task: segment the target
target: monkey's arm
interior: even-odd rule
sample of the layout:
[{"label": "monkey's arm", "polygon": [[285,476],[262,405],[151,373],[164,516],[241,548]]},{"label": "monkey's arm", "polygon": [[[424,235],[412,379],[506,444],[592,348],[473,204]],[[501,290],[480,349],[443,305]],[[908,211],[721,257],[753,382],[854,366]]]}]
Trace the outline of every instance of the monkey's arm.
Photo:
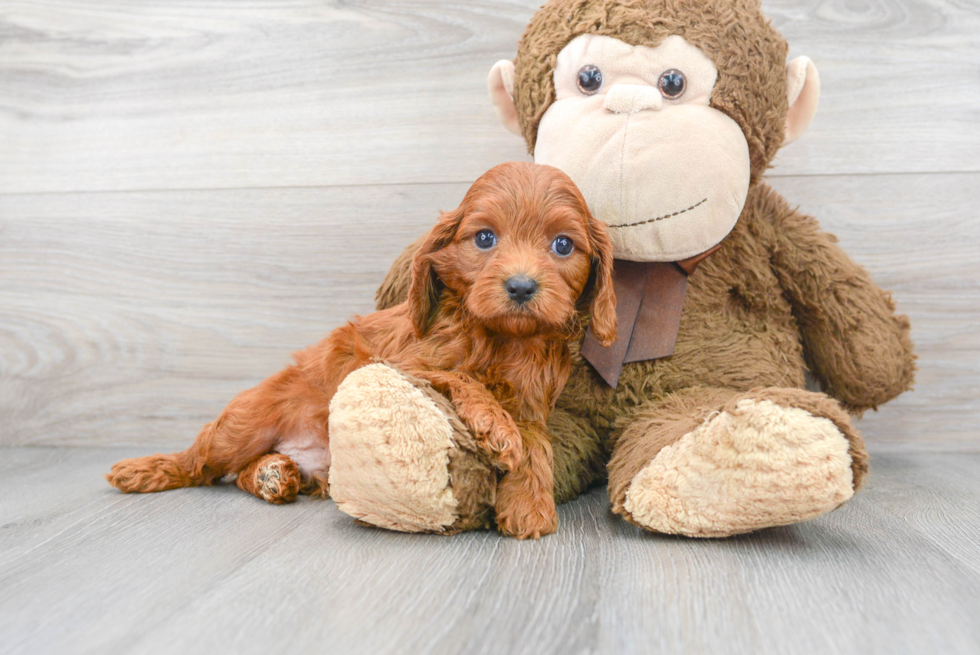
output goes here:
[{"label": "monkey's arm", "polygon": [[376,309],[381,310],[389,308],[406,301],[410,284],[412,259],[428,235],[424,234],[408,246],[395,260],[381,285],[376,292]]},{"label": "monkey's arm", "polygon": [[915,363],[907,316],[895,314],[895,305],[890,295],[874,284],[866,271],[851,260],[837,244],[836,237],[821,230],[816,220],[794,211],[779,197],[772,208],[775,231],[771,264],[790,303],[803,337],[803,344],[808,364],[823,384],[826,392],[841,401],[849,411],[859,412],[876,407],[910,388],[914,377]]}]

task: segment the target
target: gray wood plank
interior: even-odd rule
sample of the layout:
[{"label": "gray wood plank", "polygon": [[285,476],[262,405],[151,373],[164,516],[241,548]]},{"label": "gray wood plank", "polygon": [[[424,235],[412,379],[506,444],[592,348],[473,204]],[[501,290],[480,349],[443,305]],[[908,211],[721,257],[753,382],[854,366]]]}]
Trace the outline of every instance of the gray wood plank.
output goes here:
[{"label": "gray wood plank", "polygon": [[832,174],[888,172],[980,171],[980,112],[977,108],[980,95],[980,5],[973,0],[872,0],[864,3],[841,0],[763,0],[763,7],[790,44],[790,58],[807,54],[819,68],[821,95],[818,113],[805,135],[780,152],[771,175]]},{"label": "gray wood plank", "polygon": [[[0,460],[0,475],[3,479],[0,511],[0,570],[12,561],[28,557],[31,549],[53,539],[111,505],[105,502],[104,488],[95,483],[96,472],[107,465],[108,452],[95,449],[57,449],[53,448],[17,449],[4,448]],[[128,456],[136,456],[144,451],[132,450]],[[117,496],[111,503],[116,504],[126,499]]]},{"label": "gray wood plank", "polygon": [[[485,76],[496,59],[513,57],[523,27],[541,0],[486,0],[466,2],[384,0],[356,3],[214,1],[204,4],[186,0],[158,5],[118,0],[6,3],[0,6],[0,86],[3,98],[0,108],[0,193],[197,188],[231,188],[468,181],[498,162],[524,157],[523,143],[499,127],[487,100]],[[824,91],[821,108],[809,134],[779,157],[776,175],[980,170],[980,132],[976,128],[980,103],[980,6],[970,0],[878,0],[866,3],[817,0],[767,0],[765,8],[792,43],[792,54],[809,54],[820,68]]]},{"label": "gray wood plank", "polygon": [[[88,497],[65,521],[56,517],[58,532],[38,542],[29,525],[48,518],[47,512],[35,515],[29,522],[4,528],[4,546],[24,551],[4,563],[0,573],[0,636],[0,650],[7,652],[91,652],[105,644],[120,643],[197,594],[203,592],[296,527],[297,513],[285,513],[270,522],[261,518],[267,509],[231,487],[213,488],[195,496],[182,491],[162,496],[132,497],[113,493],[101,478],[117,452],[69,450],[66,464],[85,470],[85,479],[80,485],[67,476],[64,465],[47,467],[48,483],[66,495]],[[34,567],[43,560],[50,563],[39,570]],[[32,543],[26,548],[19,544],[21,538]]]},{"label": "gray wood plank", "polygon": [[980,544],[973,537],[976,526],[980,526],[980,505],[975,499],[977,480],[977,457],[948,453],[931,453],[923,457],[918,452],[907,450],[903,452],[876,452],[872,462],[871,483],[866,491],[868,498],[881,508],[897,517],[908,527],[916,530],[974,572],[980,574]]},{"label": "gray wood plank", "polygon": [[325,3],[306,0],[288,3],[223,0],[203,4],[190,0],[162,5],[109,0],[94,3],[5,3],[0,10],[0,23],[10,42],[0,63],[5,108],[0,114],[0,138],[6,154],[0,161],[0,192],[128,189],[211,188],[448,181],[471,179],[493,164],[522,156],[525,147],[497,124],[486,96],[486,75],[495,61],[514,49],[533,2],[415,2]]},{"label": "gray wood plank", "polygon": [[[560,532],[537,543],[519,543],[487,532],[448,537],[398,534],[356,526],[329,501],[306,501],[275,508],[227,486],[127,497],[105,487],[100,475],[117,456],[133,454],[131,449],[5,449],[0,460],[14,463],[0,479],[3,518],[0,548],[16,555],[0,564],[0,652],[9,653],[308,651],[339,653],[688,653],[692,652],[765,653],[974,653],[980,645],[980,574],[970,562],[980,556],[980,522],[964,505],[980,503],[980,454],[942,455],[925,453],[881,456],[867,490],[838,512],[808,523],[728,540],[694,540],[652,536],[610,515],[601,489],[560,508]],[[10,492],[44,479],[78,505],[74,514],[63,514],[64,500],[50,493],[36,498],[15,497],[16,510],[9,507]],[[932,514],[918,512],[924,506],[953,508],[957,531]],[[46,522],[58,528],[55,534],[37,540],[32,526]]]},{"label": "gray wood plank", "polygon": [[173,443],[186,440],[235,394],[288,363],[290,352],[314,342],[355,313],[372,311],[374,292],[393,258],[436,220],[439,208],[455,208],[466,185],[210,192],[17,196],[7,198],[0,222],[0,334],[0,443],[53,440],[76,445],[96,443]]},{"label": "gray wood plank", "polygon": [[[374,290],[398,251],[433,223],[438,209],[455,207],[467,187],[463,184],[309,189],[69,194],[6,196],[0,220],[0,390],[0,444],[141,445],[163,449],[180,448],[236,394],[286,364],[292,351],[314,342],[354,313],[371,311]],[[775,186],[790,200],[821,219],[860,263],[866,264],[882,287],[893,289],[901,311],[911,315],[920,368],[916,390],[863,419],[861,425],[871,443],[970,447],[978,441],[980,370],[980,178],[978,173],[953,175],[821,176],[773,179]]]}]

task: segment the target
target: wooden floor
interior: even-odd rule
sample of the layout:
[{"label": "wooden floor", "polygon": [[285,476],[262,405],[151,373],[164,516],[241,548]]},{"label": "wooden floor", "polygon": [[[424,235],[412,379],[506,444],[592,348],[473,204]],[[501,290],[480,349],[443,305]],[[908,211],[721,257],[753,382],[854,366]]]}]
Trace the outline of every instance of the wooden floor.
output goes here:
[{"label": "wooden floor", "polygon": [[485,532],[448,538],[404,535],[357,527],[328,501],[273,507],[226,487],[129,498],[110,490],[100,476],[118,458],[184,446],[234,396],[353,314],[371,310],[373,293],[395,255],[460,198],[473,179],[496,163],[526,157],[523,143],[500,127],[487,100],[485,76],[495,60],[513,57],[522,28],[542,0],[171,0],[1,0],[0,25],[0,653],[612,653],[980,653],[980,4],[975,0],[764,0],[764,8],[791,43],[791,56],[807,54],[819,68],[823,91],[818,116],[802,139],[780,152],[768,181],[793,204],[818,218],[910,317],[920,365],[915,389],[858,422],[875,455],[869,486],[840,511],[807,524],[719,542],[654,537],[612,517],[602,489],[561,508],[561,532],[538,543],[516,543]]},{"label": "wooden floor", "polygon": [[401,534],[357,526],[330,502],[305,499],[291,506],[273,507],[230,486],[127,497],[107,487],[99,477],[116,458],[136,454],[134,449],[29,447],[0,450],[0,652],[7,653],[415,653],[785,653],[977,654],[980,643],[980,454],[876,454],[869,488],[840,510],[809,523],[727,540],[693,540],[655,536],[612,517],[602,488],[560,508],[560,532],[539,542],[518,542],[485,532],[446,537]]}]

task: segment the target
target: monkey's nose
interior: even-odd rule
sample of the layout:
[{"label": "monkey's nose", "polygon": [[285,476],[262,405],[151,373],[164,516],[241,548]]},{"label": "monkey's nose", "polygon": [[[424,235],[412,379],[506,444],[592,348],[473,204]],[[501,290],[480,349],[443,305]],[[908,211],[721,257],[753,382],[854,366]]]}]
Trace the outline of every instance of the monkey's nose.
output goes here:
[{"label": "monkey's nose", "polygon": [[605,109],[613,113],[634,113],[649,109],[656,110],[661,109],[663,102],[662,96],[659,90],[648,85],[619,83],[612,86],[607,93],[603,105]]},{"label": "monkey's nose", "polygon": [[520,305],[525,303],[533,297],[538,288],[537,282],[531,278],[525,275],[519,275],[510,278],[503,284],[510,298]]}]

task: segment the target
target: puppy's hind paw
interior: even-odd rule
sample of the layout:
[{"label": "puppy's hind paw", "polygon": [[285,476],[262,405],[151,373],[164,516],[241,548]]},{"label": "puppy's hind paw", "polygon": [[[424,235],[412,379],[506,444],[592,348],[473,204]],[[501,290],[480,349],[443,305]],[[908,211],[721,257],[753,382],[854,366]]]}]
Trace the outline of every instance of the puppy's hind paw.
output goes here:
[{"label": "puppy's hind paw", "polygon": [[302,483],[300,473],[296,465],[288,456],[280,454],[267,454],[252,464],[239,474],[238,485],[239,487],[272,504],[283,504],[295,501]]},{"label": "puppy's hind paw", "polygon": [[110,472],[104,476],[108,483],[125,493],[139,493],[156,492],[183,487],[192,486],[193,482],[190,477],[179,465],[173,455],[155,455],[123,460],[114,464]]}]

